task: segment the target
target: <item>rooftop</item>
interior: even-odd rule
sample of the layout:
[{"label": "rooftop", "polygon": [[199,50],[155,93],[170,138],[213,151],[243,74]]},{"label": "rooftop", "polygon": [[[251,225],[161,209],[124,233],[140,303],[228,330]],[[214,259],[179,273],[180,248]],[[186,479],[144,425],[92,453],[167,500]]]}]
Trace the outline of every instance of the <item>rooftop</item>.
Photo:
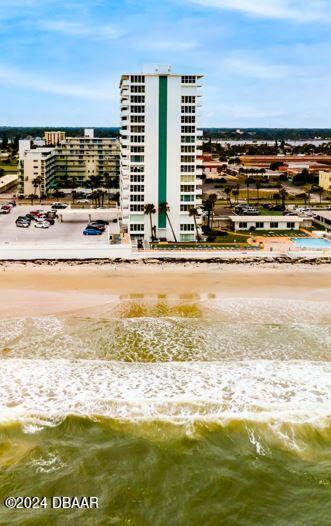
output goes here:
[{"label": "rooftop", "polygon": [[242,215],[238,216],[229,216],[229,219],[234,222],[254,222],[258,221],[263,222],[301,222],[306,218],[304,218],[297,216],[249,216]]}]

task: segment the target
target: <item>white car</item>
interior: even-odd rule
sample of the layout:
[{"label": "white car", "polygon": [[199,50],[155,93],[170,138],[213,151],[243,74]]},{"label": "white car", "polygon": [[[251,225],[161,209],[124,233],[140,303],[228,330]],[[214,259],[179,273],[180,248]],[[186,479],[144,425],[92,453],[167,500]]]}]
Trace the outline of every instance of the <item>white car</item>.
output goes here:
[{"label": "white car", "polygon": [[50,227],[50,223],[46,221],[42,221],[40,222],[36,222],[34,226],[36,228],[48,228]]},{"label": "white car", "polygon": [[80,204],[89,204],[92,202],[88,199],[78,199],[76,202]]}]

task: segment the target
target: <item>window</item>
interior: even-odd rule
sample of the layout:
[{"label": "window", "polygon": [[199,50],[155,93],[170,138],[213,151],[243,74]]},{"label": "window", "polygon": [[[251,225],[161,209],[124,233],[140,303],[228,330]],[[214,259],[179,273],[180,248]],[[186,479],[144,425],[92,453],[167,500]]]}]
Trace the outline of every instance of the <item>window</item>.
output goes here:
[{"label": "window", "polygon": [[184,183],[193,183],[195,182],[196,178],[195,174],[182,174],[180,178],[181,182]]},{"label": "window", "polygon": [[144,210],[144,205],[142,204],[130,204],[130,211],[133,212],[143,212]]},{"label": "window", "polygon": [[130,192],[144,192],[144,185],[130,185]]},{"label": "window", "polygon": [[188,194],[182,194],[181,197],[181,201],[184,202],[193,202],[194,200],[194,195]]},{"label": "window", "polygon": [[195,113],[196,111],[196,107],[194,106],[182,106],[181,109],[181,113],[186,114]]},{"label": "window", "polygon": [[183,212],[189,212],[189,211],[192,207],[192,205],[190,204],[181,204],[180,207],[180,211]]},{"label": "window", "polygon": [[181,126],[181,133],[195,133],[196,131],[196,130],[195,126]]},{"label": "window", "polygon": [[144,175],[130,175],[130,182],[133,183],[143,183],[144,181]]},{"label": "window", "polygon": [[180,191],[183,192],[194,192],[195,190],[195,185],[193,184],[191,185],[181,185],[180,187]]},{"label": "window", "polygon": [[181,165],[181,173],[194,173],[195,171],[195,166],[193,165]]},{"label": "window", "polygon": [[145,110],[144,106],[131,106],[131,113],[144,113],[145,111]]},{"label": "window", "polygon": [[182,84],[195,84],[196,82],[196,77],[194,76],[182,76],[181,80]]},{"label": "window", "polygon": [[264,227],[264,223],[262,222],[256,222],[256,228],[261,229],[265,228]]},{"label": "window", "polygon": [[195,124],[196,120],[196,117],[192,115],[193,116],[189,115],[190,116],[181,116],[181,123],[184,124]]},{"label": "window", "polygon": [[247,229],[247,222],[239,222],[239,229]]},{"label": "window", "polygon": [[130,202],[143,202],[144,200],[144,195],[142,194],[134,194],[130,196]]},{"label": "window", "polygon": [[144,133],[145,131],[145,126],[131,126],[131,133]]},{"label": "window", "polygon": [[131,173],[143,173],[144,171],[144,166],[139,166],[131,165],[130,169],[131,171]]},{"label": "window", "polygon": [[181,224],[180,226],[180,230],[186,232],[193,232],[195,228],[194,225],[195,224]]},{"label": "window", "polygon": [[195,147],[194,145],[190,146],[192,145],[188,146],[181,146],[181,152],[184,153],[194,153],[195,151]]},{"label": "window", "polygon": [[181,142],[184,143],[195,143],[195,136],[181,136]]},{"label": "window", "polygon": [[186,162],[190,163],[194,163],[195,161],[195,156],[193,155],[182,155],[181,158],[181,162],[187,163]]},{"label": "window", "polygon": [[131,153],[144,153],[144,146],[131,146]]},{"label": "window", "polygon": [[144,135],[132,135],[134,136],[130,136],[130,139],[131,143],[142,143],[146,140],[145,139]]},{"label": "window", "polygon": [[287,222],[287,228],[290,229],[294,229],[295,227],[295,222]]},{"label": "window", "polygon": [[279,226],[278,222],[270,222],[270,228],[272,228],[277,229]]},{"label": "window", "polygon": [[131,162],[139,162],[143,163],[144,161],[144,156],[140,155],[142,156],[137,155],[133,155],[132,157],[131,155]]},{"label": "window", "polygon": [[141,85],[133,85],[131,88],[131,93],[144,93],[145,91],[145,86]]},{"label": "window", "polygon": [[196,102],[196,97],[194,96],[182,96],[182,102],[183,104],[188,103],[190,103],[191,104]]},{"label": "window", "polygon": [[131,83],[144,83],[145,81],[145,77],[142,75],[132,75],[130,78]]},{"label": "window", "polygon": [[145,103],[145,96],[143,95],[131,95],[130,99],[131,103]]},{"label": "window", "polygon": [[141,115],[135,115],[131,116],[131,120],[130,118],[131,123],[144,123],[145,121],[145,116]]},{"label": "window", "polygon": [[130,225],[130,231],[133,232],[143,232],[144,230],[144,224],[138,223],[134,223]]}]

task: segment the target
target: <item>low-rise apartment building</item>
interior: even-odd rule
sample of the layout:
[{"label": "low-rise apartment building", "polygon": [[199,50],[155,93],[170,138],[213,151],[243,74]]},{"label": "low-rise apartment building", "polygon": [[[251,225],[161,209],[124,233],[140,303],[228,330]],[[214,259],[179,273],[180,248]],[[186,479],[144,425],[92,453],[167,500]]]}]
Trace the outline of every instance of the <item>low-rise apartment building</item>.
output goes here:
[{"label": "low-rise apartment building", "polygon": [[331,191],[331,171],[320,171],[319,174],[319,186],[323,188],[323,189],[327,191]]},{"label": "low-rise apartment building", "polygon": [[253,229],[258,231],[259,230],[299,230],[302,226],[310,227],[313,221],[310,219],[297,216],[230,216],[229,218],[232,223],[234,231],[244,231]]},{"label": "low-rise apartment building", "polygon": [[[83,186],[91,176],[99,177],[102,185],[108,176],[113,177],[115,181],[119,179],[119,170],[120,156],[119,141],[115,138],[95,138],[91,132],[83,137],[67,137],[58,147],[37,148],[27,141],[22,142],[20,153],[19,170],[19,184],[18,193],[25,195],[46,193],[53,188],[72,187],[77,188]],[[37,186],[33,181],[38,177],[42,178],[42,184]]]}]

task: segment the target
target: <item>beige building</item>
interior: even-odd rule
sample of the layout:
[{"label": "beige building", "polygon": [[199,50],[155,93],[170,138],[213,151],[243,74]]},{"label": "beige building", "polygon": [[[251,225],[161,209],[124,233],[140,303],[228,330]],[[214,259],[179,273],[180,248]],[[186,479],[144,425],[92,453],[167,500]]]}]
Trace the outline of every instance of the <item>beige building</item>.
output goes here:
[{"label": "beige building", "polygon": [[54,146],[58,145],[63,141],[65,140],[66,134],[65,132],[61,131],[45,131],[44,136],[44,138],[46,145]]},{"label": "beige building", "polygon": [[[46,193],[53,188],[80,188],[92,176],[99,177],[103,185],[107,176],[113,177],[115,182],[114,187],[116,189],[116,179],[119,179],[119,168],[120,156],[119,141],[115,138],[95,138],[91,133],[82,137],[66,138],[58,147],[30,148],[23,151],[19,164],[19,184],[18,193],[22,195],[29,195],[33,193]],[[40,186],[35,187],[32,181],[40,176],[43,182]]]},{"label": "beige building", "polygon": [[331,191],[331,172],[321,171],[319,173],[319,186],[323,188],[323,189],[327,191]]}]

